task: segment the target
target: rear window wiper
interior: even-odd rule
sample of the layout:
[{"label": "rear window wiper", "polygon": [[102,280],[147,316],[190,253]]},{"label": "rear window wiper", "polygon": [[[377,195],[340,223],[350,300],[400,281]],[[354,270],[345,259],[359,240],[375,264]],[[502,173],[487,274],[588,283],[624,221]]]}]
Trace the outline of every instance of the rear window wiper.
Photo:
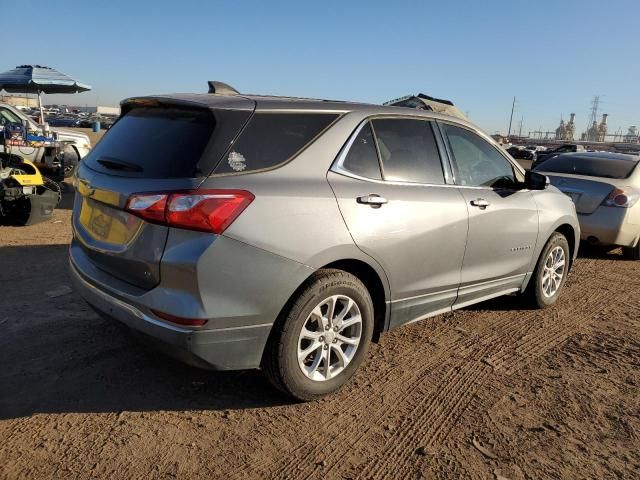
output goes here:
[{"label": "rear window wiper", "polygon": [[121,160],[108,157],[103,157],[97,160],[97,162],[106,168],[114,170],[122,170],[136,172],[143,172],[144,169],[141,166],[127,162]]}]

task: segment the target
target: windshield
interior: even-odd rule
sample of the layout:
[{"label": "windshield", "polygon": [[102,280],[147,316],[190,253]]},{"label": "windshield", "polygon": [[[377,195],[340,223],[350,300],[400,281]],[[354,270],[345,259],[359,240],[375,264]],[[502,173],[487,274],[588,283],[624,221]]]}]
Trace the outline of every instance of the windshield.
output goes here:
[{"label": "windshield", "polygon": [[18,115],[12,111],[5,108],[0,108],[0,125],[5,125],[9,123],[15,123],[22,124],[23,120],[21,116]]},{"label": "windshield", "polygon": [[628,178],[631,173],[637,164],[639,160],[629,159],[587,157],[583,157],[569,154],[555,157],[548,160],[533,170],[554,173],[559,173],[618,179]]}]

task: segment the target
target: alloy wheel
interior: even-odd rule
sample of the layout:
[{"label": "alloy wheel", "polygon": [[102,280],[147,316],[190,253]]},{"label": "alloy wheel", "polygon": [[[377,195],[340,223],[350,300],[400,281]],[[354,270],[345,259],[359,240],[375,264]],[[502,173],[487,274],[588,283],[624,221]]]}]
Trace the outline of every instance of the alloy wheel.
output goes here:
[{"label": "alloy wheel", "polygon": [[314,308],[305,321],[299,334],[297,351],[299,367],[307,378],[316,381],[327,381],[339,375],[349,364],[353,359],[358,349],[362,334],[363,328],[361,312],[356,302],[348,296],[342,295],[334,295],[323,300]]},{"label": "alloy wheel", "polygon": [[545,297],[549,298],[554,296],[558,291],[561,285],[566,269],[566,261],[564,249],[560,246],[555,246],[549,253],[545,261],[542,279],[542,290]]}]

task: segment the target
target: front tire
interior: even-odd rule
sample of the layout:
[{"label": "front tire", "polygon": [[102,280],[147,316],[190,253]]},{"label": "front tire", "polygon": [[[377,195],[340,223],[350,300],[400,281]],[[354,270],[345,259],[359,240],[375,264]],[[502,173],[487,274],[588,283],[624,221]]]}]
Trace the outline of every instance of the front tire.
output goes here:
[{"label": "front tire", "polygon": [[570,249],[566,238],[558,232],[554,232],[543,249],[530,282],[525,293],[533,306],[541,309],[552,305],[556,302],[565,283],[569,268],[570,262]]},{"label": "front tire", "polygon": [[265,350],[262,367],[267,378],[278,389],[299,400],[308,401],[318,399],[340,389],[352,376],[365,358],[372,338],[374,313],[372,300],[365,286],[354,276],[341,270],[323,269],[314,274],[291,300],[276,324]]}]

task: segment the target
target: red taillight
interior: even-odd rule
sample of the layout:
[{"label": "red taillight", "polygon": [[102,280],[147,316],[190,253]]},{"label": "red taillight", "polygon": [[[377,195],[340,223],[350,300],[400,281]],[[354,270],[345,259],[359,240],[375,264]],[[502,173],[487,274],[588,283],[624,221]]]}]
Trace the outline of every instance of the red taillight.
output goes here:
[{"label": "red taillight", "polygon": [[623,194],[618,194],[620,195],[616,195],[613,199],[613,201],[616,205],[620,206],[624,205],[628,203],[628,198],[627,196]]},{"label": "red taillight", "polygon": [[606,199],[603,203],[605,206],[616,207],[629,208],[633,206],[640,197],[639,193],[631,187],[625,187],[623,188],[614,188]]},{"label": "red taillight", "polygon": [[220,234],[230,225],[255,198],[250,192],[243,190],[196,190],[192,191],[169,193],[151,193],[135,194],[130,197],[127,203],[126,210],[133,214],[151,222],[164,224],[175,227],[202,231]]},{"label": "red taillight", "polygon": [[207,321],[207,319],[197,319],[180,317],[176,316],[163,312],[151,309],[152,313],[158,317],[173,323],[188,326],[203,326]]}]

